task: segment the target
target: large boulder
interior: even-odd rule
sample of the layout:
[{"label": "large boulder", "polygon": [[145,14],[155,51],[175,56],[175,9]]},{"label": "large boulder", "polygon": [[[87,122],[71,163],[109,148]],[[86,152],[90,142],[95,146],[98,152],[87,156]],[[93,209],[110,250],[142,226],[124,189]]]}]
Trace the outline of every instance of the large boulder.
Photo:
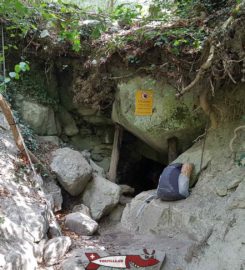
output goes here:
[{"label": "large boulder", "polygon": [[57,133],[56,122],[54,112],[52,108],[42,105],[32,101],[23,101],[21,108],[21,114],[26,123],[29,124],[32,129],[39,135],[56,135]]},{"label": "large boulder", "polygon": [[164,202],[158,199],[151,201],[151,203],[145,205],[144,211],[140,211],[146,198],[154,192],[150,191],[141,193],[133,199],[131,203],[127,204],[122,216],[122,226],[132,231],[136,231],[143,234],[150,233],[154,233],[158,235],[165,235],[170,232],[177,234],[181,232],[189,235],[192,239],[200,241],[207,235],[212,227],[212,223],[202,215],[202,210],[199,204],[194,206],[191,200],[189,199],[177,202]]},{"label": "large boulder", "polygon": [[120,196],[120,187],[114,183],[113,183],[106,179],[98,175],[94,175],[93,179],[87,186],[83,194],[82,195],[82,200],[84,204],[90,208],[91,215],[93,219],[98,220],[103,216],[109,214],[112,209],[118,204]]},{"label": "large boulder", "polygon": [[60,183],[67,192],[74,196],[78,195],[82,192],[92,176],[92,168],[82,154],[77,151],[71,149],[66,147],[67,148],[58,149],[52,153],[52,161],[50,166],[53,172],[55,172]]},{"label": "large boulder", "polygon": [[74,213],[68,214],[65,219],[65,225],[69,230],[74,232],[78,234],[79,235],[93,235],[98,228],[98,223],[96,222],[91,218],[87,215],[81,212],[76,212]]},{"label": "large boulder", "polygon": [[[184,149],[188,147],[196,136],[200,133],[201,128],[205,125],[204,119],[200,113],[192,111],[196,101],[194,94],[190,93],[186,94],[180,101],[175,98],[176,90],[165,81],[156,81],[152,78],[148,76],[144,77],[137,76],[124,83],[119,83],[113,108],[112,117],[113,121],[118,123],[159,152],[166,152],[168,147],[167,140],[172,137],[177,137],[179,141],[179,145]],[[138,89],[143,90],[153,89],[153,114],[150,116],[135,116],[135,94]]]}]

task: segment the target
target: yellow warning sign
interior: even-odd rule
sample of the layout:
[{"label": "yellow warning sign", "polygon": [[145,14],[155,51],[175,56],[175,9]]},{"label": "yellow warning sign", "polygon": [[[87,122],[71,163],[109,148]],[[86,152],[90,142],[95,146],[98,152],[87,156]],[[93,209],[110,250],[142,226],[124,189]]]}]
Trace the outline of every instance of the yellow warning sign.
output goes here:
[{"label": "yellow warning sign", "polygon": [[136,91],[135,100],[135,115],[140,116],[148,116],[152,115],[153,107],[153,91],[151,90],[138,90]]}]

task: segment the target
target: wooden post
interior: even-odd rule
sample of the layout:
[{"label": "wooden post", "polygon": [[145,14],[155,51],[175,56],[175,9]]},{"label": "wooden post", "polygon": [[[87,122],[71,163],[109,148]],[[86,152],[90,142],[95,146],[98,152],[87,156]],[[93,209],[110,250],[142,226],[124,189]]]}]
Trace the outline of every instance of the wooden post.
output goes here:
[{"label": "wooden post", "polygon": [[111,158],[110,167],[108,175],[109,180],[113,182],[116,182],[117,173],[117,169],[119,160],[121,143],[122,143],[123,129],[120,125],[117,124],[115,127],[115,131],[114,138],[113,146]]},{"label": "wooden post", "polygon": [[173,138],[169,138],[168,141],[168,162],[169,164],[176,159],[178,155],[177,152],[177,147],[178,139],[175,137],[171,137]]}]

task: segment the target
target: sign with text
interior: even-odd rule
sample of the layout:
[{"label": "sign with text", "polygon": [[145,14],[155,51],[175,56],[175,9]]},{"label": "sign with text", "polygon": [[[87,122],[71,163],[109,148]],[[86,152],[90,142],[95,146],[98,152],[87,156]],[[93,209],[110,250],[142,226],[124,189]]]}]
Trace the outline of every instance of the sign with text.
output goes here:
[{"label": "sign with text", "polygon": [[153,90],[137,90],[135,96],[135,115],[140,116],[151,116],[153,111]]}]

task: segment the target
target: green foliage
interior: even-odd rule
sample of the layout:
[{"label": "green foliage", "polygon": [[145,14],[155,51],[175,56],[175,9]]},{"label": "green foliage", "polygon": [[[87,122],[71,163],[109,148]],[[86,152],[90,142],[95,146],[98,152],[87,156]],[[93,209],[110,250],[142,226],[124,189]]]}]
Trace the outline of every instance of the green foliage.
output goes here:
[{"label": "green foliage", "polygon": [[197,50],[197,51],[201,49],[202,48],[202,44],[206,36],[206,34],[203,30],[199,28],[189,27],[182,27],[184,28],[171,29],[161,34],[157,37],[154,45],[157,46],[161,47],[166,46],[170,46],[171,50],[174,54],[178,55],[185,46],[188,46]]},{"label": "green foliage", "polygon": [[6,77],[0,76],[0,94],[2,91],[3,93],[5,89],[7,84],[11,82],[12,78],[13,79],[19,80],[20,78],[21,73],[25,72],[30,70],[29,62],[20,62],[20,63],[15,65],[14,70],[14,71],[9,72],[9,77]]},{"label": "green foliage", "polygon": [[34,74],[34,72],[31,72],[33,73],[27,75],[27,76],[20,78],[19,82],[13,81],[9,84],[9,88],[11,89],[11,95],[17,95],[18,93],[23,95],[26,99],[27,98],[33,99],[44,105],[48,105],[53,107],[55,110],[57,106],[58,101],[52,98],[51,98],[47,92],[48,85],[47,85],[45,80],[43,80],[43,76],[46,76],[43,74]]},{"label": "green foliage", "polygon": [[128,58],[128,62],[131,64],[139,64],[140,63],[140,59],[136,56],[132,55],[129,55]]},{"label": "green foliage", "polygon": [[149,8],[149,15],[148,19],[159,19],[163,21],[167,21],[170,20],[174,6],[175,6],[174,3],[171,3],[165,0],[153,0],[152,3]]},{"label": "green foliage", "polygon": [[[17,36],[25,36],[28,32],[33,34],[36,33],[42,38],[42,32],[46,33],[43,37],[49,36],[49,30],[55,29],[55,31],[58,31],[59,41],[66,41],[70,42],[74,51],[78,52],[81,48],[81,30],[80,19],[90,19],[90,17],[99,19],[100,24],[95,27],[92,38],[100,36],[101,32],[105,31],[105,26],[104,19],[101,20],[101,15],[99,12],[96,16],[92,15],[89,16],[86,9],[82,9],[72,4],[66,5],[60,0],[56,4],[48,3],[45,1],[36,1],[32,0],[27,2],[19,0],[3,0],[0,4],[0,16],[5,20],[12,23],[5,29],[14,43]],[[7,47],[18,49],[17,44],[8,44]],[[47,29],[40,29],[40,25],[47,25]],[[0,56],[0,62],[1,60],[1,54]]]},{"label": "green foliage", "polygon": [[138,18],[141,14],[142,6],[140,5],[136,5],[123,4],[116,6],[116,7],[111,14],[111,19],[114,20],[119,20],[123,24],[127,25],[131,25],[132,24],[134,19]]}]

